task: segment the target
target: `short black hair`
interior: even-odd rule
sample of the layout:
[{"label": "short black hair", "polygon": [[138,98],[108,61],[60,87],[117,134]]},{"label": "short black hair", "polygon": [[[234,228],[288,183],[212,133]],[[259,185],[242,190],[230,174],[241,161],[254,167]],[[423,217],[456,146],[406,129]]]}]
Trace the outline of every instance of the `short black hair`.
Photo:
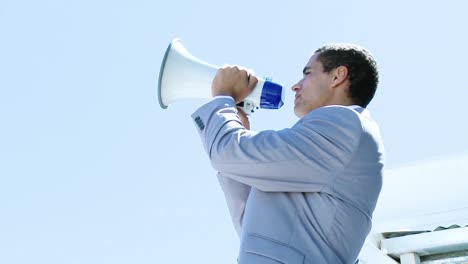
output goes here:
[{"label": "short black hair", "polygon": [[348,69],[349,91],[349,95],[356,104],[362,107],[366,107],[374,96],[378,85],[379,77],[376,61],[367,49],[351,44],[327,44],[316,50],[315,53],[318,53],[317,60],[321,62],[325,72],[329,72],[334,69],[340,66],[344,66]]}]

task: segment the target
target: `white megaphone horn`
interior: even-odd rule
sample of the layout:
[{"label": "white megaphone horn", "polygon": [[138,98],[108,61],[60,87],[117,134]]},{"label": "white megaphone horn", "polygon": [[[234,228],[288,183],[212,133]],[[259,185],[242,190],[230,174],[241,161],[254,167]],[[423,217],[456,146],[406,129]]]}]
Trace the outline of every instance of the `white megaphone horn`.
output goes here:
[{"label": "white megaphone horn", "polygon": [[[184,47],[179,39],[174,39],[167,48],[161,65],[158,83],[158,98],[161,108],[165,109],[171,104],[177,101],[185,99],[202,99],[211,98],[211,84],[219,67],[207,63],[191,55]],[[284,90],[282,86],[271,81],[258,78],[258,82],[252,92],[244,101],[244,112],[248,113],[253,112],[254,108],[277,109],[283,105],[284,97]]]}]

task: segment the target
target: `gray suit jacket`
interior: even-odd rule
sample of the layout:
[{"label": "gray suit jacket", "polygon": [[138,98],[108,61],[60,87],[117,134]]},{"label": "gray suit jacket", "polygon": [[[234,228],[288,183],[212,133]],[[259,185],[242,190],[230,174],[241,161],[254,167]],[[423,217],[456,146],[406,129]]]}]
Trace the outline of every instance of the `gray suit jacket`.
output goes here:
[{"label": "gray suit jacket", "polygon": [[354,263],[371,227],[371,219],[382,184],[383,148],[378,127],[365,108],[352,109],[344,106],[328,106],[317,109],[309,113],[301,119],[291,128],[275,131],[254,132],[245,129],[240,120],[233,100],[229,98],[218,98],[199,108],[192,116],[196,124],[204,146],[214,168],[219,171],[218,178],[225,194],[234,224],[240,235],[241,243],[238,261],[240,264],[301,263]]}]

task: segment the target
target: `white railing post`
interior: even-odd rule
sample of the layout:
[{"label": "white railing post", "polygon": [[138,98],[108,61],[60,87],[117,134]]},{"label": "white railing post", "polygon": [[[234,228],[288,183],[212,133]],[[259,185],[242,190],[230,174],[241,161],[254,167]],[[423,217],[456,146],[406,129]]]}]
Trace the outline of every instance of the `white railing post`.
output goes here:
[{"label": "white railing post", "polygon": [[420,259],[419,255],[418,255],[414,253],[406,253],[401,255],[400,256],[400,263],[403,264],[420,264]]}]

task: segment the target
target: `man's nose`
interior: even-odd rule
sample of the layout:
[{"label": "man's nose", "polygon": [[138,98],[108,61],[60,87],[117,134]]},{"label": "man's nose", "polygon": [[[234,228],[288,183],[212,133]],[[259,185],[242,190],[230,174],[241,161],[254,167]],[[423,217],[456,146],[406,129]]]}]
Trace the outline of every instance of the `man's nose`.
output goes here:
[{"label": "man's nose", "polygon": [[296,92],[300,90],[301,88],[301,81],[297,83],[292,86],[291,89],[293,92]]}]

